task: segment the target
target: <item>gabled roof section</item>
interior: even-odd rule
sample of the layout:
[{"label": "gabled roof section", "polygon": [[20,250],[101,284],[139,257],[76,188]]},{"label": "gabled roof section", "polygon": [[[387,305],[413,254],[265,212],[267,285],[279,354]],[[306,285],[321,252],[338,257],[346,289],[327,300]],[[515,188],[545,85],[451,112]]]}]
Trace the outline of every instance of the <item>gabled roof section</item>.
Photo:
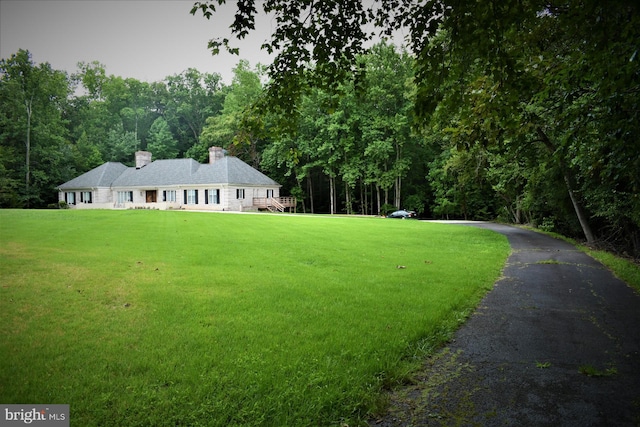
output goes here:
[{"label": "gabled roof section", "polygon": [[59,190],[72,189],[77,189],[103,187],[110,187],[113,181],[118,178],[121,174],[129,168],[121,163],[117,162],[107,162],[63,184],[59,186]]},{"label": "gabled roof section", "polygon": [[206,184],[210,183],[217,184],[248,185],[255,185],[280,186],[278,183],[241,160],[235,157],[227,157],[215,161],[213,164],[202,164],[195,175],[193,184]]},{"label": "gabled roof section", "polygon": [[112,183],[114,187],[131,187],[166,186],[188,184],[193,180],[193,176],[201,165],[193,159],[171,159],[167,160],[157,160],[139,169],[134,168],[130,168]]}]

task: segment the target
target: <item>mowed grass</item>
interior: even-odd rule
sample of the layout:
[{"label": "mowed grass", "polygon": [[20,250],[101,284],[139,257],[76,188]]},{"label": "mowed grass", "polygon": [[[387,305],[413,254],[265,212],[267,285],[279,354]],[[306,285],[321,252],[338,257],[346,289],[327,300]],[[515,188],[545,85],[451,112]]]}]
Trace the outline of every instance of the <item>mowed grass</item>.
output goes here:
[{"label": "mowed grass", "polygon": [[448,339],[498,277],[510,249],[504,236],[476,228],[399,220],[308,216],[243,215],[162,211],[29,211],[1,210],[0,219],[0,403],[70,403],[72,426],[291,426],[357,424],[384,405],[382,390],[407,380],[424,355]]}]

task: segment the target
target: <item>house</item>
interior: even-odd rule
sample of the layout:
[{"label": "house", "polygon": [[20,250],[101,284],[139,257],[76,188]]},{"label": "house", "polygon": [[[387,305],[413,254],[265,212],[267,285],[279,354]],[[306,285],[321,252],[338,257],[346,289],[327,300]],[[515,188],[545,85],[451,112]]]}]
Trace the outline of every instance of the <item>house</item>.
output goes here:
[{"label": "house", "polygon": [[192,159],[173,159],[152,161],[152,153],[145,151],[135,152],[136,167],[129,167],[117,162],[107,162],[59,186],[59,201],[64,201],[72,208],[129,209],[136,208],[209,210],[214,211],[239,211],[265,209],[283,211],[287,208],[295,208],[295,197],[280,197],[280,185],[272,179],[235,157],[225,155],[225,151],[219,147],[210,147],[209,152],[209,163],[202,164]]}]

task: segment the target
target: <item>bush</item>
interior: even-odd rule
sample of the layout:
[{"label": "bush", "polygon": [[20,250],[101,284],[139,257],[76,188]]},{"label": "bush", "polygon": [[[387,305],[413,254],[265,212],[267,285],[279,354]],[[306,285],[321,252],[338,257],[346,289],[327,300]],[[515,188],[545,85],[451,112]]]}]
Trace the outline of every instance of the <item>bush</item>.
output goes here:
[{"label": "bush", "polygon": [[410,195],[412,196],[407,197],[404,204],[406,209],[412,210],[416,212],[421,215],[425,212],[425,204],[423,198],[419,195]]},{"label": "bush", "polygon": [[381,215],[385,216],[397,210],[398,210],[398,208],[390,204],[385,204],[381,206]]}]

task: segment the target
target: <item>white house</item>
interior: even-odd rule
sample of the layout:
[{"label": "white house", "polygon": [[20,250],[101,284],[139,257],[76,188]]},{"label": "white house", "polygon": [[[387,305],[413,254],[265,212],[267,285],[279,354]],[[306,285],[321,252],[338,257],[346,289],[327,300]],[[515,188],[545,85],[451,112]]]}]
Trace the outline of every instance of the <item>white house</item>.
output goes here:
[{"label": "white house", "polygon": [[266,209],[283,211],[295,207],[295,199],[290,197],[280,197],[280,185],[276,182],[236,157],[227,156],[221,147],[210,147],[209,163],[203,165],[192,159],[151,160],[151,152],[139,151],[135,153],[136,167],[129,167],[117,162],[107,162],[59,186],[59,200],[64,201],[72,208],[129,209],[134,208],[211,210],[216,211],[236,211]]}]

